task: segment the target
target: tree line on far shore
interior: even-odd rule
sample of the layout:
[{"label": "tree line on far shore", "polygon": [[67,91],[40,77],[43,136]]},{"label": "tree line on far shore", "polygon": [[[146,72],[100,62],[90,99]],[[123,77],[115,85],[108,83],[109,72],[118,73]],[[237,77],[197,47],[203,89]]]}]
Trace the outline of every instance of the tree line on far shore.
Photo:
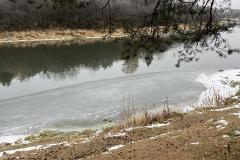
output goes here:
[{"label": "tree line on far shore", "polygon": [[[219,8],[215,11],[220,18],[233,15],[235,16],[240,15],[240,12],[234,12],[234,14],[226,7],[227,2],[215,2],[218,0],[209,0],[204,3],[200,3],[201,0],[189,0],[191,1],[183,0],[20,0],[2,0],[0,3],[0,27],[4,29],[29,28],[49,28],[54,27],[77,28],[94,28],[92,29],[101,28],[99,29],[110,27],[116,27],[140,25],[144,23],[149,25],[153,22],[158,25],[167,25],[173,21],[177,21],[177,23],[182,23],[195,21],[207,21],[209,17],[209,10],[213,7]],[[211,2],[216,3],[212,6]]]}]

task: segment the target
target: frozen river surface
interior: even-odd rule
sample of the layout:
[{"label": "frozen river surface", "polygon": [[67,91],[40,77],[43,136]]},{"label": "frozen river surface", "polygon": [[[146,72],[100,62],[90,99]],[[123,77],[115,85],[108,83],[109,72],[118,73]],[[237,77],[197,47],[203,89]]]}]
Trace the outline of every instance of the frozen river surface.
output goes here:
[{"label": "frozen river surface", "polygon": [[[0,48],[0,137],[31,134],[42,129],[67,130],[80,130],[85,128],[102,126],[104,119],[114,120],[118,119],[122,108],[121,101],[130,94],[131,100],[135,107],[143,109],[147,109],[154,104],[159,107],[167,95],[172,110],[181,110],[187,105],[193,104],[204,90],[204,86],[196,81],[200,74],[211,74],[225,69],[240,69],[240,54],[234,54],[223,59],[214,51],[206,51],[196,56],[201,60],[188,63],[183,63],[179,69],[175,67],[178,59],[177,52],[182,46],[174,46],[163,53],[155,53],[150,57],[142,54],[127,61],[122,59],[123,46],[117,43],[111,42],[99,42],[91,44],[51,47],[42,46],[35,48],[16,48],[10,47]],[[240,29],[236,27],[232,33],[223,33],[222,37],[227,39],[230,45],[234,48],[239,47],[240,35]]]}]

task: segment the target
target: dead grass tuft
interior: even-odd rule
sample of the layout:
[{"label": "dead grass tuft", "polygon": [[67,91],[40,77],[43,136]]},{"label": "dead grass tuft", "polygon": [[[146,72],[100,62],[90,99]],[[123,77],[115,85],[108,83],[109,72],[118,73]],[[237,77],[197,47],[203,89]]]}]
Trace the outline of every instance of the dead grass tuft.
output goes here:
[{"label": "dead grass tuft", "polygon": [[[144,110],[143,112],[139,113],[135,107],[134,109],[133,98],[132,96],[129,96],[126,107],[123,105],[123,110],[121,113],[122,118],[122,122],[118,125],[115,127],[121,129],[125,128],[141,126],[144,126],[156,123],[162,123],[169,119],[173,117],[179,116],[183,115],[181,114],[183,113],[171,112],[169,106],[168,98],[165,99],[163,103],[163,107],[156,107],[154,104],[154,109],[150,110]],[[121,104],[125,104],[124,102],[127,99],[123,98],[123,103]],[[160,108],[164,108],[162,110],[158,109]],[[130,98],[130,102],[129,100]]]},{"label": "dead grass tuft", "polygon": [[226,98],[225,98],[219,94],[219,92],[214,89],[216,88],[211,88],[209,92],[209,93],[208,97],[207,94],[204,99],[201,101],[200,105],[194,106],[193,106],[195,109],[204,107],[204,108],[208,107],[209,108],[213,108],[220,107],[224,106]]},{"label": "dead grass tuft", "polygon": [[215,107],[219,107],[223,105],[224,103],[225,98],[220,95],[219,92],[217,92],[213,87],[212,90],[213,94],[212,98],[211,96],[206,97],[202,102],[203,107],[204,106]]}]

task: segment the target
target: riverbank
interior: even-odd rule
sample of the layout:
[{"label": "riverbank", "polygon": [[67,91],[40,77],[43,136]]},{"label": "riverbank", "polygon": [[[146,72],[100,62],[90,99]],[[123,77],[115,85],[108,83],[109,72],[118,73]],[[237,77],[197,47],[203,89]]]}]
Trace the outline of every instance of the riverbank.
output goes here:
[{"label": "riverbank", "polygon": [[222,107],[199,109],[186,114],[178,114],[173,117],[166,119],[161,123],[160,122],[152,125],[141,126],[122,129],[112,129],[106,130],[101,133],[95,133],[89,132],[89,136],[86,134],[74,133],[62,135],[64,134],[57,134],[53,132],[47,132],[29,138],[30,142],[26,144],[1,147],[1,153],[2,159],[53,159],[124,159],[185,159],[231,159],[236,160],[240,155],[239,149],[240,145],[240,127],[239,129],[240,119],[239,115],[240,109],[240,104],[232,104],[227,106]]},{"label": "riverbank", "polygon": [[58,29],[54,28],[56,29],[42,29],[32,30],[10,31],[0,31],[0,46],[12,45],[17,46],[23,46],[27,45],[36,46],[37,44],[41,45],[42,44],[47,44],[49,45],[59,43],[69,42],[73,43],[74,42],[85,43],[103,39],[110,38],[120,38],[126,36],[121,28],[116,30],[110,35],[106,32],[94,30],[82,29]]},{"label": "riverbank", "polygon": [[[126,116],[122,122],[105,128],[101,131],[97,131],[87,130],[83,132],[71,132],[67,133],[45,132],[28,137],[24,140],[19,140],[13,144],[2,144],[0,148],[0,155],[2,159],[95,159],[184,159],[237,159],[240,155],[240,97],[240,70],[229,70],[210,75],[206,80],[203,75],[198,79],[205,85],[206,89],[205,93],[212,93],[212,87],[214,87],[214,94],[201,94],[207,97],[200,96],[203,105],[184,113],[178,113],[168,112],[167,107],[165,111],[146,112],[142,115],[133,115],[131,111],[130,116]],[[219,94],[215,94],[217,90]]]},{"label": "riverbank", "polygon": [[[108,31],[109,30],[102,31],[104,30],[90,29],[75,29],[59,28],[47,29],[43,29],[39,28],[41,29],[36,29],[14,30],[1,30],[0,33],[0,47],[3,46],[25,47],[28,46],[33,47],[41,45],[57,45],[55,44],[63,45],[61,44],[69,45],[75,43],[81,44],[93,42],[100,40],[107,39],[128,37],[126,36],[129,36],[125,33],[123,28],[115,29],[110,35]],[[219,24],[220,26],[216,29],[219,31],[224,30],[231,28],[235,25],[235,21],[229,24],[224,22],[225,23]],[[190,26],[183,24],[179,24],[179,29],[184,30],[186,29],[189,30]],[[151,29],[151,28],[145,28],[145,29],[149,34]],[[165,37],[169,37],[169,33],[168,34],[164,34],[161,36]]]}]

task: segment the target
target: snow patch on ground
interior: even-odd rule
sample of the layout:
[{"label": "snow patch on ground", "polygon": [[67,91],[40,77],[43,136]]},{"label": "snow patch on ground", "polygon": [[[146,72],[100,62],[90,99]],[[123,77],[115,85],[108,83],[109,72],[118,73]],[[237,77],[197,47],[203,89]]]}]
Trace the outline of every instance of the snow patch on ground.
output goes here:
[{"label": "snow patch on ground", "polygon": [[69,143],[65,143],[64,146],[69,147],[71,147],[73,145]]},{"label": "snow patch on ground", "polygon": [[222,98],[226,98],[230,96],[234,96],[237,92],[240,89],[237,87],[232,87],[231,84],[232,81],[240,81],[240,76],[238,76],[240,73],[240,69],[235,69],[231,70],[226,70],[222,72],[218,72],[209,76],[203,73],[195,80],[200,83],[201,83],[205,86],[206,90],[201,94],[197,103],[192,106],[185,107],[184,111],[187,112],[194,110],[195,107],[192,107],[195,106],[203,106],[203,102],[208,98],[212,98],[213,97],[218,93]]},{"label": "snow patch on ground", "polygon": [[199,142],[194,142],[189,144],[193,145],[197,145],[201,143]]},{"label": "snow patch on ground", "polygon": [[154,128],[159,128],[167,126],[171,125],[170,124],[170,122],[166,123],[158,123],[145,126],[133,127],[128,128],[121,131],[128,131],[128,132],[136,129],[145,128],[153,129]]},{"label": "snow patch on ground", "polygon": [[221,124],[226,126],[227,124],[228,126],[228,122],[225,120],[223,119],[218,121],[217,120],[216,124]]},{"label": "snow patch on ground", "polygon": [[122,144],[114,146],[113,146],[108,149],[108,151],[111,151],[119,149],[125,146],[126,145],[120,145]]},{"label": "snow patch on ground", "polygon": [[0,137],[0,144],[3,143],[11,143],[12,144],[16,142],[17,141],[21,142],[22,144],[26,144],[30,142],[23,140],[28,136],[24,135],[18,135],[16,136],[4,136]]},{"label": "snow patch on ground", "polygon": [[142,128],[144,127],[140,126],[138,127],[132,127],[124,129],[123,131],[128,131],[129,132],[133,130]]},{"label": "snow patch on ground", "polygon": [[239,117],[240,119],[240,112],[236,112],[238,113],[231,113],[231,114]]},{"label": "snow patch on ground", "polygon": [[113,137],[122,137],[127,135],[127,133],[115,133],[117,134],[108,133],[106,137],[108,138],[108,137],[112,138]]},{"label": "snow patch on ground", "polygon": [[236,130],[234,133],[235,135],[240,136],[240,131]]},{"label": "snow patch on ground", "polygon": [[50,144],[46,145],[43,145],[35,146],[24,148],[17,149],[13,150],[3,151],[5,152],[0,152],[0,157],[3,157],[6,153],[8,155],[15,154],[17,152],[24,152],[36,150],[46,149],[51,147],[54,146],[59,145],[57,144]]},{"label": "snow patch on ground", "polygon": [[160,128],[165,126],[169,126],[170,124],[170,122],[169,122],[165,124],[164,123],[158,124],[154,124],[146,126],[146,128]]},{"label": "snow patch on ground", "polygon": [[235,106],[225,108],[215,109],[210,110],[212,111],[224,111],[232,109],[240,109],[240,105],[235,105]]},{"label": "snow patch on ground", "polygon": [[95,138],[94,137],[92,138],[84,138],[86,139],[82,141],[81,144],[89,143],[91,140],[91,139]]},{"label": "snow patch on ground", "polygon": [[226,125],[227,127],[228,123],[226,120],[223,119],[218,121],[214,124],[219,124],[215,127],[219,130],[221,130],[225,128]]},{"label": "snow patch on ground", "polygon": [[211,119],[206,122],[213,122],[214,120],[215,119]]},{"label": "snow patch on ground", "polygon": [[223,135],[223,138],[227,139],[230,138],[229,135]]}]

